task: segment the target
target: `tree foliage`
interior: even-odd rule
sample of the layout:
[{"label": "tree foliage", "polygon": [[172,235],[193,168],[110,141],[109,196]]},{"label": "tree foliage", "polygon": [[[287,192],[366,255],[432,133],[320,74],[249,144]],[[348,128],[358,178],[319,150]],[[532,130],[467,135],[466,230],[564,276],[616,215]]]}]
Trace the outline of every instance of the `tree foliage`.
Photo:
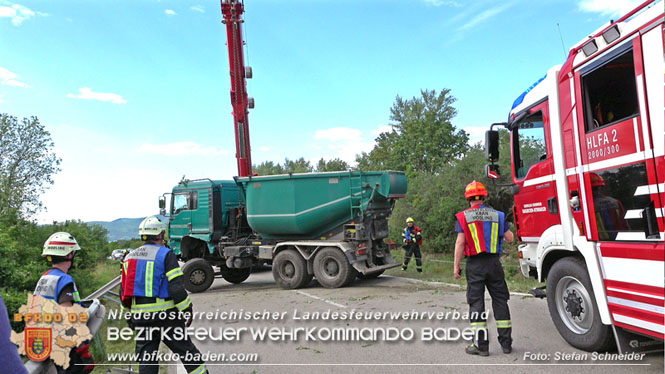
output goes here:
[{"label": "tree foliage", "polygon": [[409,173],[420,173],[437,174],[457,159],[463,156],[468,149],[468,134],[463,130],[457,129],[451,122],[457,112],[453,105],[456,100],[450,93],[450,89],[443,89],[438,93],[434,90],[421,90],[421,97],[414,97],[410,99],[404,99],[398,95],[391,109],[392,131],[381,133],[376,139],[376,146],[368,153],[362,153],[357,157],[358,167],[364,170],[383,170],[388,169],[405,171]]},{"label": "tree foliage", "polygon": [[317,162],[316,167],[312,166],[311,162],[302,157],[295,160],[291,160],[286,158],[283,164],[276,163],[272,161],[265,161],[258,165],[253,165],[253,171],[259,175],[272,175],[292,173],[322,172],[337,171],[345,171],[350,169],[350,165],[340,158],[335,158],[330,160],[326,160],[322,158]]},{"label": "tree foliage", "polygon": [[16,117],[5,114],[0,114],[0,215],[15,214],[29,216],[33,214],[41,208],[40,196],[48,186],[53,183],[52,176],[59,171],[60,159],[55,155],[50,134],[36,117],[26,118],[19,122]]},{"label": "tree foliage", "polygon": [[33,222],[10,216],[0,216],[0,259],[0,290],[9,311],[16,311],[26,300],[26,293],[32,293],[38,280],[49,269],[49,264],[41,255],[44,242],[52,234],[59,231],[66,231],[74,236],[82,249],[76,254],[75,268],[69,272],[73,277],[82,296],[86,296],[93,292],[98,285],[97,280],[90,276],[97,263],[110,254],[109,246],[107,242],[107,231],[99,225],[89,225],[79,221],[68,221],[51,225],[39,225]]}]

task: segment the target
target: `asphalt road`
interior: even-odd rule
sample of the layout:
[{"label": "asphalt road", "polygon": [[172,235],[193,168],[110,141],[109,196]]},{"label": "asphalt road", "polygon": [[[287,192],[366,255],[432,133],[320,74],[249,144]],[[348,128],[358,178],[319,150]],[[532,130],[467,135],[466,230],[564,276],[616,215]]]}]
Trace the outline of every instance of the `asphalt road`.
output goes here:
[{"label": "asphalt road", "polygon": [[[512,295],[510,301],[513,329],[513,354],[503,354],[497,341],[493,316],[489,318],[490,334],[490,357],[468,356],[463,349],[470,341],[454,337],[455,331],[469,327],[468,321],[454,314],[467,312],[464,290],[444,285],[384,276],[374,280],[356,280],[352,286],[340,289],[324,289],[313,281],[309,287],[299,290],[284,290],[275,285],[270,271],[253,274],[244,284],[232,285],[219,278],[205,293],[190,295],[197,312],[257,312],[275,314],[266,319],[249,319],[232,316],[217,315],[215,320],[197,319],[192,326],[213,330],[212,336],[219,339],[222,327],[222,341],[203,340],[194,342],[203,353],[225,354],[224,359],[207,360],[210,373],[445,373],[449,372],[536,373],[545,372],[568,373],[664,373],[663,353],[646,355],[643,359],[614,361],[596,357],[589,353],[572,348],[559,335],[549,317],[546,301],[521,295]],[[394,312],[425,313],[423,318],[415,320],[394,319],[388,316],[379,320],[334,320],[325,315],[315,320],[296,320],[314,312]],[[251,330],[271,329],[278,330],[273,339],[252,337]],[[381,338],[381,328],[402,334],[394,342]],[[298,329],[313,329],[309,340],[303,330],[295,339],[280,332]],[[228,361],[234,355],[257,355],[252,362]],[[331,342],[330,331],[336,328],[350,335]],[[427,329],[439,329],[438,340],[425,341]],[[185,373],[183,366],[169,366],[169,373]],[[431,318],[428,313],[447,312],[443,319]],[[358,339],[351,336],[355,328],[365,329]],[[375,341],[370,334],[374,332],[380,335]],[[485,308],[491,309],[488,295]]]}]

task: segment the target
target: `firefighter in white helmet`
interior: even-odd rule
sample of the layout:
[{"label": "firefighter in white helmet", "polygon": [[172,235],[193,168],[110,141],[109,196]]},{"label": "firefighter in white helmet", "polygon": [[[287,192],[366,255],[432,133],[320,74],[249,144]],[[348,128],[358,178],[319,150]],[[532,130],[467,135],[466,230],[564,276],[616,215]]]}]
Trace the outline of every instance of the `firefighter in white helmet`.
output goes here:
[{"label": "firefighter in white helmet", "polygon": [[130,326],[152,329],[159,329],[159,333],[152,334],[145,339],[136,341],[136,352],[139,356],[139,374],[158,374],[159,364],[155,354],[159,348],[160,342],[164,342],[180,359],[189,374],[202,374],[207,372],[204,362],[199,359],[201,355],[184,330],[191,325],[192,319],[193,307],[182,280],[183,273],[176,257],[172,250],[164,246],[165,226],[155,215],[141,221],[138,232],[145,244],[126,255],[123,262],[121,296],[124,307],[129,308],[132,314]]},{"label": "firefighter in white helmet", "polygon": [[67,274],[69,270],[73,268],[76,252],[81,249],[74,237],[68,233],[64,232],[56,232],[49,237],[44,244],[42,255],[52,266],[39,280],[35,289],[34,294],[55,301],[64,306],[72,306],[74,302],[80,302],[80,297],[73,278]]},{"label": "firefighter in white helmet", "polygon": [[[81,250],[75,238],[67,232],[56,232],[49,237],[44,244],[42,255],[52,266],[39,280],[33,294],[52,300],[65,307],[71,306],[75,303],[80,303],[81,299],[73,278],[67,273],[73,268],[77,250]],[[87,342],[70,351],[70,365],[66,370],[56,365],[58,373],[74,374],[91,372],[94,368],[94,362],[89,352],[89,346]]]}]

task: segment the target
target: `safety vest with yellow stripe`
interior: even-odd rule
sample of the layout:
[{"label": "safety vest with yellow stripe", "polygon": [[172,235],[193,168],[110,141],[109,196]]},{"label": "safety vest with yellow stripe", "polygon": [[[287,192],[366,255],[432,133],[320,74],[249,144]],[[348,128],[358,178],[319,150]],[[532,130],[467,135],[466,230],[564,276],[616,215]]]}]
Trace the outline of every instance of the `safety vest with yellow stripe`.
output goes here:
[{"label": "safety vest with yellow stripe", "polygon": [[505,215],[504,213],[482,205],[467,209],[457,214],[456,217],[460,224],[465,236],[465,243],[464,256],[473,256],[484,252],[495,254],[501,254],[503,250],[503,238],[505,231]]},{"label": "safety vest with yellow stripe", "polygon": [[[180,303],[184,305],[176,305],[172,299],[169,290],[169,281],[183,274],[180,268],[165,269],[165,259],[170,249],[165,247],[153,244],[147,244],[129,253],[123,262],[122,277],[122,285],[123,299],[132,298],[131,312],[153,312],[165,310],[176,307],[182,311],[192,304],[188,297]],[[139,304],[135,302],[136,297],[147,298],[154,298],[154,302]]]}]

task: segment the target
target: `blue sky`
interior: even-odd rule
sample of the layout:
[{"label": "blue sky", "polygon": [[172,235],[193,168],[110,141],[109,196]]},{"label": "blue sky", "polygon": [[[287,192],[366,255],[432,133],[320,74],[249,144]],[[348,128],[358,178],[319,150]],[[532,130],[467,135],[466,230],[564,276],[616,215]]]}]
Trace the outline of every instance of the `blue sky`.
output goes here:
[{"label": "blue sky", "polygon": [[[37,217],[41,223],[69,219],[98,220],[144,216],[157,213],[157,197],[168,190],[183,177],[228,179],[237,174],[230,100],[226,36],[218,1],[185,0],[173,1],[0,1],[0,111],[19,117],[38,116],[52,135],[63,164],[54,184],[42,198],[47,210]],[[567,49],[609,20],[631,9],[641,1],[561,0],[454,1],[442,0],[247,0],[245,19],[246,57],[255,74],[247,89],[257,102],[249,117],[253,163],[303,157],[313,161],[338,157],[351,161],[358,152],[371,150],[376,136],[389,125],[389,110],[397,95],[409,98],[418,95],[420,90],[450,88],[459,113],[452,123],[467,130],[476,142],[490,123],[505,120],[513,100],[551,67],[565,60],[561,37]]]}]

